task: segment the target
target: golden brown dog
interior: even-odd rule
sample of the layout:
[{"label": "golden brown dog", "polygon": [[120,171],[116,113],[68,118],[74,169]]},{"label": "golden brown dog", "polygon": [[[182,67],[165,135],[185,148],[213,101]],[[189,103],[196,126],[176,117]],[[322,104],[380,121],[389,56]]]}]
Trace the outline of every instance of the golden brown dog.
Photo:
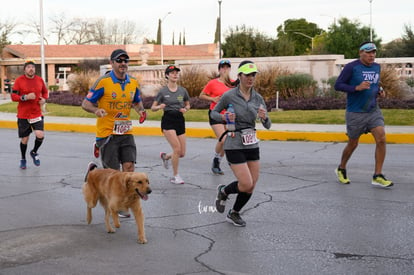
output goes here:
[{"label": "golden brown dog", "polygon": [[83,190],[84,198],[87,204],[87,223],[90,224],[92,220],[92,210],[99,201],[105,210],[105,224],[108,233],[114,233],[115,229],[111,225],[109,219],[111,215],[115,227],[119,229],[120,225],[118,211],[131,209],[137,225],[138,242],[142,244],[147,242],[144,229],[144,216],[141,205],[140,199],[147,200],[148,195],[151,191],[148,178],[145,173],[131,172],[123,172],[112,169],[94,169],[98,167],[94,164],[90,164],[88,170],[82,190]]}]

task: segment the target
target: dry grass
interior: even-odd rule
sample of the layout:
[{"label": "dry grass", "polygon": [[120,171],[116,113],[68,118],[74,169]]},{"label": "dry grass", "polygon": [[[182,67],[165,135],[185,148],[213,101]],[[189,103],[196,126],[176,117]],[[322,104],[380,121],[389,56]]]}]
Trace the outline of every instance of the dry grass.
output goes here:
[{"label": "dry grass", "polygon": [[288,70],[279,66],[273,66],[267,65],[269,66],[257,68],[259,69],[259,73],[257,75],[255,82],[255,87],[257,91],[259,91],[262,96],[266,99],[274,97],[276,93],[275,81],[279,76],[286,75],[292,73]]},{"label": "dry grass", "polygon": [[381,73],[380,77],[381,81],[381,85],[384,89],[386,93],[386,98],[395,98],[400,99],[404,96],[401,90],[400,80],[397,74],[397,72],[395,66],[390,66],[386,65],[381,67]]},{"label": "dry grass", "polygon": [[180,78],[178,84],[181,86],[186,88],[191,98],[192,97],[198,97],[200,93],[204,87],[210,79],[211,73],[209,73],[205,70],[203,69],[199,66],[193,66],[189,67],[186,67],[181,70]]},{"label": "dry grass", "polygon": [[90,88],[98,78],[99,76],[99,72],[93,70],[89,70],[89,71],[78,73],[72,74],[71,78],[68,79],[67,83],[69,87],[69,89],[72,93],[82,95],[86,95],[88,92]]}]

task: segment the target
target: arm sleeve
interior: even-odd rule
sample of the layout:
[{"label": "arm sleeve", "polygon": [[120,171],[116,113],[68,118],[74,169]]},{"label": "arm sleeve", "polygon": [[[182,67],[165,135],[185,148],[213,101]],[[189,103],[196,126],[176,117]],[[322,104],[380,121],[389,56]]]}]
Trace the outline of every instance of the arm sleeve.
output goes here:
[{"label": "arm sleeve", "polygon": [[351,85],[348,84],[352,76],[352,74],[353,70],[351,66],[346,65],[340,74],[334,86],[335,90],[338,91],[344,92],[351,93],[355,92],[355,86]]}]

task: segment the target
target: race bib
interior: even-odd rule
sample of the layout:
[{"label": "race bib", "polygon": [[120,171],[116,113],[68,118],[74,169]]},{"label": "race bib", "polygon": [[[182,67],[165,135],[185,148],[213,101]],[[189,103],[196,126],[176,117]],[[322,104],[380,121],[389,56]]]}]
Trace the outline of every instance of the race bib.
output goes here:
[{"label": "race bib", "polygon": [[256,135],[256,131],[253,129],[243,129],[245,130],[241,130],[241,137],[243,145],[250,145],[258,143],[259,140],[257,139]]},{"label": "race bib", "polygon": [[118,135],[122,135],[131,130],[132,128],[132,121],[128,120],[117,120],[119,121],[115,121],[113,130],[113,134]]},{"label": "race bib", "polygon": [[33,124],[42,120],[42,119],[41,115],[40,117],[37,117],[32,119],[28,119],[28,122],[31,124]]}]

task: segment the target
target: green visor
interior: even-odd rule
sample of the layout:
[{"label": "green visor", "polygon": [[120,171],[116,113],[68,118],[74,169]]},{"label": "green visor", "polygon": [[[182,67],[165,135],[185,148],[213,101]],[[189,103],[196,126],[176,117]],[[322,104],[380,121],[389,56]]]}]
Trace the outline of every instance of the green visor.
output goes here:
[{"label": "green visor", "polygon": [[253,73],[257,73],[258,72],[257,67],[254,63],[248,63],[238,68],[238,74],[242,73],[246,75]]}]

